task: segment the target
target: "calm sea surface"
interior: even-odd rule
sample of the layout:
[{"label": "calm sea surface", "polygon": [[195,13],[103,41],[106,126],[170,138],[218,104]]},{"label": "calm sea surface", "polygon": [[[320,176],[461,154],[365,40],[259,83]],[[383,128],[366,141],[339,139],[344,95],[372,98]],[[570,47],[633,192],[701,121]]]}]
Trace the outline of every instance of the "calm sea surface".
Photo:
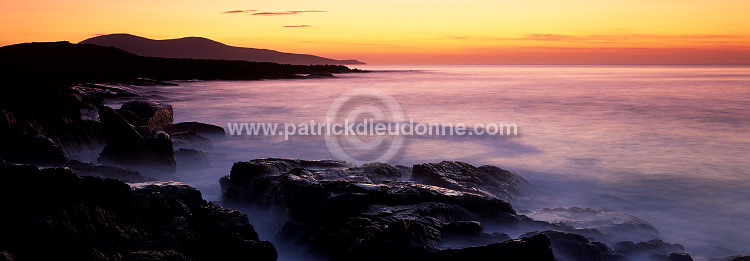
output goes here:
[{"label": "calm sea surface", "polygon": [[[373,88],[389,95],[402,107],[406,118],[425,123],[462,123],[472,126],[477,123],[516,123],[519,136],[406,136],[401,150],[389,163],[406,165],[447,160],[468,162],[475,165],[492,164],[518,172],[540,189],[535,199],[515,207],[521,209],[568,206],[612,209],[639,217],[658,228],[666,241],[681,243],[695,256],[711,257],[750,253],[750,67],[734,66],[365,66],[371,73],[338,75],[334,78],[291,80],[183,82],[179,86],[144,89],[145,94],[174,105],[176,121],[200,121],[227,127],[227,123],[246,122],[302,123],[311,121],[324,122],[331,104],[341,95],[355,89]],[[230,136],[214,141],[215,149],[207,151],[213,160],[211,169],[197,173],[182,169],[178,175],[187,182],[200,188],[209,199],[219,199],[218,177],[228,174],[232,162],[267,157],[317,159],[333,157],[321,136],[309,137],[295,136],[286,141],[280,136]]]}]

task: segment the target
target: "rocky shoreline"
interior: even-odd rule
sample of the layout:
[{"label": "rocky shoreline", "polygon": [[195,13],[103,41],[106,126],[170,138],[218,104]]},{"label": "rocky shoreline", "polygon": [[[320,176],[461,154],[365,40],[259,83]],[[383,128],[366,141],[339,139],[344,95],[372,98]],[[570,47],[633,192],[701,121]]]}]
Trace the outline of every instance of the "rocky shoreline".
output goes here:
[{"label": "rocky shoreline", "polygon": [[[406,166],[372,163],[359,166],[343,161],[269,158],[235,162],[227,176],[218,181],[222,189],[222,206],[204,200],[198,190],[174,180],[177,166],[201,166],[208,163],[202,149],[212,147],[211,137],[225,134],[221,127],[195,122],[173,123],[173,107],[136,98],[115,109],[104,105],[105,98],[138,96],[113,84],[165,84],[162,80],[189,79],[191,74],[149,74],[137,69],[99,81],[119,69],[97,69],[96,55],[127,60],[136,66],[145,61],[170,65],[181,61],[136,58],[105,47],[76,47],[63,43],[40,45],[23,52],[30,46],[1,47],[3,76],[9,84],[0,100],[0,200],[5,211],[0,216],[0,260],[276,260],[281,257],[308,260],[606,260],[693,260],[681,245],[662,241],[657,230],[646,222],[616,211],[578,208],[557,208],[520,211],[513,207],[528,195],[534,186],[516,173],[494,166],[474,166],[461,162],[447,161]],[[284,74],[219,75],[204,72],[205,79],[246,79],[292,77],[298,73],[329,77],[328,73],[353,72],[345,67],[302,67],[284,67]],[[92,63],[79,68],[80,60],[67,68],[49,57],[32,57],[39,50],[62,48]],[[84,162],[75,156],[78,151],[93,148],[99,150],[97,162]],[[274,215],[275,225],[250,225],[255,216]],[[272,231],[273,238],[259,238],[258,227]],[[187,60],[186,64],[212,64],[221,62]],[[734,257],[721,260],[746,260],[750,257]],[[241,62],[241,69],[256,65]],[[89,82],[107,82],[111,85],[93,84]],[[41,58],[48,62],[35,65]],[[141,76],[158,76],[144,80]]]}]

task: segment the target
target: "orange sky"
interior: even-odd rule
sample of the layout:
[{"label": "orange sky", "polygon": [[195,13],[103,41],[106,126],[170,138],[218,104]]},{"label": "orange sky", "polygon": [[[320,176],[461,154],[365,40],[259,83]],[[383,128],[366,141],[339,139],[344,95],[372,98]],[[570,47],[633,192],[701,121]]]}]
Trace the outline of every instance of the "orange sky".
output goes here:
[{"label": "orange sky", "polygon": [[155,39],[201,36],[236,46],[273,49],[287,52],[306,53],[341,59],[357,59],[373,64],[415,64],[438,63],[473,64],[565,64],[586,63],[625,64],[668,63],[750,63],[750,1],[744,0],[470,0],[455,1],[389,0],[365,1],[339,0],[281,0],[267,1],[225,0],[202,1],[196,0],[125,0],[0,0],[0,45],[37,41],[80,41],[99,34],[128,33]]}]

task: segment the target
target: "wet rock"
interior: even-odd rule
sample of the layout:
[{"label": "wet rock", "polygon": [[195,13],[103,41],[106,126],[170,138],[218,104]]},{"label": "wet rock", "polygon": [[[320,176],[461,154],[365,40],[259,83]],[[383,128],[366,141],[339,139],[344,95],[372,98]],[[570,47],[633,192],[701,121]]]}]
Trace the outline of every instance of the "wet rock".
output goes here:
[{"label": "wet rock", "polygon": [[104,178],[111,178],[120,180],[124,182],[143,182],[154,181],[154,179],[142,176],[138,171],[112,166],[104,165],[88,162],[83,162],[76,160],[71,160],[64,165],[71,169],[80,176],[90,176]]},{"label": "wet rock", "polygon": [[172,140],[175,148],[204,149],[213,149],[213,144],[211,140],[200,135],[192,131],[186,132],[169,133]]},{"label": "wet rock", "polygon": [[449,249],[438,251],[431,260],[438,261],[471,260],[473,261],[508,260],[530,260],[549,261],[556,260],[551,247],[550,239],[544,235],[535,235],[535,236],[512,240],[505,241],[498,243],[460,249]]},{"label": "wet rock", "polygon": [[487,166],[475,167],[469,164],[462,162],[443,161],[439,163],[434,163],[418,164],[413,166],[413,171],[412,180],[423,184],[439,186],[456,190],[483,194],[488,195],[493,195],[505,200],[514,201],[518,200],[525,188],[531,187],[525,179],[514,173],[494,166]]},{"label": "wet rock", "polygon": [[168,134],[148,128],[136,128],[128,123],[121,115],[114,110],[108,107],[103,107],[100,111],[100,115],[103,135],[106,144],[98,160],[100,163],[135,169],[148,176],[165,177],[175,174],[176,166],[174,155],[173,144]]},{"label": "wet rock", "polygon": [[237,211],[222,208],[202,199],[200,192],[184,184],[158,182],[134,184],[132,188],[121,181],[91,177],[79,177],[69,169],[58,168],[40,169],[31,165],[16,165],[3,162],[0,166],[0,202],[4,208],[0,220],[0,252],[5,252],[4,256],[22,260],[276,260],[276,250],[270,242],[260,241],[254,229],[248,222],[247,216]]},{"label": "wet rock", "polygon": [[180,122],[182,123],[177,123],[170,126],[164,130],[171,134],[182,132],[194,132],[200,135],[213,136],[213,135],[220,136],[225,136],[225,130],[221,127],[214,125],[204,123],[196,122]]},{"label": "wet rock", "polygon": [[693,261],[692,257],[689,254],[685,253],[670,253],[672,254],[653,255],[649,257],[649,261]]},{"label": "wet rock", "polygon": [[554,224],[554,230],[560,230],[568,232],[580,234],[610,244],[626,240],[639,242],[659,238],[659,234],[658,230],[645,221],[636,217],[623,213],[607,209],[594,210],[589,208],[569,207],[561,207],[557,208],[546,208],[520,212],[536,221],[542,221]]},{"label": "wet rock", "polygon": [[344,162],[332,161],[306,161],[282,159],[262,159],[234,164],[231,175],[222,179],[225,203],[248,206],[285,207],[289,214],[289,220],[279,231],[279,237],[291,246],[304,248],[315,257],[324,257],[330,260],[420,260],[430,256],[439,250],[444,226],[469,229],[461,234],[472,234],[479,230],[476,223],[460,221],[490,222],[494,225],[513,225],[517,220],[514,209],[507,203],[495,197],[460,191],[406,181],[397,181],[407,168],[378,163],[355,168]]},{"label": "wet rock", "polygon": [[455,222],[444,224],[441,230],[441,242],[439,247],[442,249],[457,249],[496,243],[512,239],[507,234],[495,232],[490,234],[488,233],[484,233],[484,229],[482,223],[477,221],[458,221]]},{"label": "wet rock", "polygon": [[201,168],[205,167],[209,165],[209,161],[205,154],[201,150],[193,149],[188,149],[182,148],[174,152],[176,162],[177,160],[178,167],[183,168],[191,169],[192,168]]},{"label": "wet rock", "polygon": [[[258,194],[253,187],[259,182],[269,182],[278,181],[278,176],[295,168],[340,168],[357,167],[349,162],[333,160],[317,160],[313,161],[294,159],[268,158],[266,159],[257,159],[244,162],[237,162],[233,165],[229,176],[220,179],[224,196],[224,200],[230,203],[256,203],[260,196],[259,194],[257,198],[254,194]],[[265,179],[257,179],[265,176],[276,176],[275,178]],[[267,186],[262,183],[261,186]],[[261,196],[266,198],[268,196]]]},{"label": "wet rock", "polygon": [[138,126],[146,126],[153,129],[159,130],[163,130],[173,124],[173,109],[171,105],[165,105],[153,102],[145,101],[131,101],[123,104],[117,111],[122,116],[131,124]]},{"label": "wet rock", "polygon": [[636,259],[644,259],[654,255],[666,255],[670,253],[681,252],[686,252],[683,246],[679,244],[672,244],[656,239],[645,242],[641,242],[635,243],[631,241],[625,241],[617,243],[613,246],[614,251],[618,254],[624,255]]},{"label": "wet rock", "polygon": [[564,261],[588,261],[611,260],[624,260],[624,257],[616,255],[604,244],[596,242],[592,242],[587,238],[578,234],[555,231],[548,231],[532,232],[521,235],[521,237],[527,237],[540,234],[546,235],[550,240],[553,251],[557,260]]}]

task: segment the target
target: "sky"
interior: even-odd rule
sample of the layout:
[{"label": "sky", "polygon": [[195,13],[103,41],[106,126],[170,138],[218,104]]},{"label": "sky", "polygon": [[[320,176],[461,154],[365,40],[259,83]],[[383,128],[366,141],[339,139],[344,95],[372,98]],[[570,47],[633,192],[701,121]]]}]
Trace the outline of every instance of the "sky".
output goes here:
[{"label": "sky", "polygon": [[0,0],[0,46],[25,42],[56,41],[78,42],[97,35],[115,33],[127,33],[154,39],[170,39],[191,36],[204,37],[235,46],[271,49],[287,52],[312,54],[337,59],[356,59],[372,64],[672,64],[695,63],[750,63],[750,0],[453,0],[369,0],[275,0],[271,1],[225,0],[127,0]]}]

